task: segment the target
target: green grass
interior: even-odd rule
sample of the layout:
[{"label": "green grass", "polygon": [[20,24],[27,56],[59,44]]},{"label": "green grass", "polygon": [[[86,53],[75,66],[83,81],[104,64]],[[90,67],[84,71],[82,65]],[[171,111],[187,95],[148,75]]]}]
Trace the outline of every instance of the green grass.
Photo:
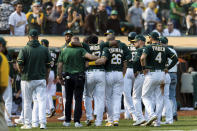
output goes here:
[{"label": "green grass", "polygon": [[[175,124],[171,125],[163,125],[160,127],[136,127],[132,126],[132,123],[134,122],[127,120],[121,120],[118,127],[104,127],[104,123],[103,122],[103,127],[96,127],[92,126],[88,127],[84,125],[86,124],[83,122],[81,123],[85,126],[81,128],[75,128],[73,122],[71,126],[72,127],[67,127],[67,128],[62,126],[62,122],[52,123],[48,123],[47,126],[47,130],[53,131],[51,130],[58,131],[127,131],[125,130],[133,131],[158,130],[197,130],[197,116],[192,116],[194,117],[179,117],[179,121],[173,123]],[[20,127],[16,127],[14,128],[10,128],[10,131],[20,131]],[[33,131],[37,131],[41,129],[38,128],[35,128],[31,130]]]}]

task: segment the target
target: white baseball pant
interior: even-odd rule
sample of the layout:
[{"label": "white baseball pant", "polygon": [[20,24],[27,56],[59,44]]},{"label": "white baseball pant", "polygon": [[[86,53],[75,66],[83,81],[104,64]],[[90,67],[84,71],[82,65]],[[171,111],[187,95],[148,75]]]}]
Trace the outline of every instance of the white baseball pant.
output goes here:
[{"label": "white baseball pant", "polygon": [[142,88],[144,81],[144,75],[142,74],[138,74],[136,78],[135,79],[133,87],[133,95],[132,93],[133,97],[132,95],[133,101],[133,105],[134,103],[135,110],[137,114],[137,120],[145,120],[144,115],[143,117],[142,106],[142,101],[141,103],[142,99],[141,101],[142,93]]},{"label": "white baseball pant", "polygon": [[[148,114],[149,118],[150,119],[155,116],[157,116],[157,122],[160,123],[161,113],[162,115],[163,100],[162,91],[161,93],[160,85],[165,79],[165,73],[159,70],[155,72],[148,72],[145,76],[144,85],[143,83],[142,92],[142,99]],[[153,100],[152,96],[155,95],[156,106],[156,110],[154,113],[154,106],[152,100]]]},{"label": "white baseball pant", "polygon": [[33,93],[37,101],[34,101],[34,107],[37,104],[39,108],[39,112],[35,115],[36,118],[38,113],[39,115],[39,120],[40,124],[46,124],[46,80],[42,79],[44,80],[37,80],[25,81],[21,81],[21,87],[24,97],[24,120],[25,124],[30,125],[32,121],[32,107],[31,109],[33,95]]},{"label": "white baseball pant", "polygon": [[106,83],[105,78],[105,72],[98,69],[94,69],[93,71],[86,72],[86,81],[84,94],[85,96],[85,100],[86,116],[88,120],[93,120],[92,112],[93,114],[92,107],[92,97],[94,100],[94,114],[97,115],[95,123],[100,124],[102,123],[103,119],[103,115],[105,104],[105,87]]},{"label": "white baseball pant", "polygon": [[[6,113],[6,111],[4,112],[5,116],[5,121],[6,119],[7,124],[10,123],[11,123],[11,119],[9,117],[10,115],[11,117],[12,103],[12,86],[11,79],[9,76],[8,87],[6,89],[3,94],[3,99],[5,103],[5,107],[7,111]],[[9,114],[9,116],[7,115]]]},{"label": "white baseball pant", "polygon": [[106,104],[107,110],[108,122],[119,121],[120,117],[121,105],[121,101],[123,90],[124,82],[123,73],[118,71],[114,71],[110,72],[107,72],[106,75]]},{"label": "white baseball pant", "polygon": [[166,74],[165,75],[165,80],[164,95],[164,106],[163,111],[165,115],[165,119],[167,123],[173,123],[173,115],[172,108],[172,104],[169,98],[169,89],[171,81],[170,75],[168,73]]},{"label": "white baseball pant", "polygon": [[137,116],[137,114],[134,107],[132,98],[131,93],[133,87],[133,83],[135,78],[134,77],[133,69],[131,68],[127,68],[127,69],[124,79],[124,89],[123,93],[124,97],[124,106],[126,110],[125,112],[125,116],[132,114],[134,121],[138,120],[137,119],[136,114]]},{"label": "white baseball pant", "polygon": [[66,97],[65,86],[63,85],[61,85],[62,89],[62,93],[63,103],[64,108],[63,110],[63,114],[65,117],[65,109]]}]

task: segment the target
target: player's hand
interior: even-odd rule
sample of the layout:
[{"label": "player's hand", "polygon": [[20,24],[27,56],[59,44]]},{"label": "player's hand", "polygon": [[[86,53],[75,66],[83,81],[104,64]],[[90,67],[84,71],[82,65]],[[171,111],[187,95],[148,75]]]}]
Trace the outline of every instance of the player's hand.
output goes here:
[{"label": "player's hand", "polygon": [[138,75],[138,72],[137,72],[135,73],[134,74],[135,79]]},{"label": "player's hand", "polygon": [[89,62],[87,60],[85,63],[85,67],[88,68],[89,66]]},{"label": "player's hand", "polygon": [[144,76],[145,75],[150,71],[148,69],[144,69],[143,72]]}]

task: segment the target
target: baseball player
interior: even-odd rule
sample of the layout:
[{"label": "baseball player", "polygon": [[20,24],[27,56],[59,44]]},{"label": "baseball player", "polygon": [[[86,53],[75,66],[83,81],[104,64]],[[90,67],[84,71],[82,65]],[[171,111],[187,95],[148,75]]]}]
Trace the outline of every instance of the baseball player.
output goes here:
[{"label": "baseball player", "polygon": [[142,88],[144,80],[144,74],[142,73],[142,69],[140,61],[140,58],[145,47],[145,44],[146,40],[144,36],[142,35],[137,35],[134,40],[135,42],[134,41],[134,46],[135,46],[137,50],[136,51],[137,53],[133,61],[133,68],[135,79],[133,87],[133,95],[132,93],[133,102],[135,109],[135,110],[137,114],[137,119],[135,123],[132,125],[136,126],[140,125],[144,123],[145,123],[145,119],[143,115],[142,108],[141,98],[142,94]]},{"label": "baseball player", "polygon": [[40,44],[38,40],[38,31],[33,29],[31,30],[30,30],[28,38],[29,38],[29,41],[25,47],[20,50],[17,60],[18,65],[18,69],[21,74],[21,87],[22,93],[24,96],[24,125],[20,128],[23,129],[31,129],[32,127],[31,123],[32,121],[32,111],[31,107],[32,101],[32,96],[34,92],[36,95],[39,107],[39,112],[40,128],[42,129],[46,129],[46,81],[48,78],[50,70],[50,66],[51,58],[48,49]]},{"label": "baseball player", "polygon": [[[159,34],[155,32],[152,32],[149,37],[152,44],[145,47],[145,48],[141,57],[141,63],[143,71],[145,75],[145,78],[144,83],[142,89],[142,99],[146,109],[148,113],[149,119],[146,123],[143,124],[143,126],[148,126],[152,124],[152,122],[156,120],[154,127],[155,126],[160,126],[160,121],[162,110],[163,101],[162,90],[162,85],[164,84],[165,76],[164,70],[166,70],[170,69],[176,64],[178,60],[175,54],[171,52],[168,48],[164,46],[159,43]],[[155,94],[156,106],[156,111],[154,111],[154,108],[152,104],[152,95]],[[167,58],[168,58],[172,59],[172,63],[168,66],[166,67]]]},{"label": "baseball player", "polygon": [[[169,89],[171,81],[171,79],[169,73],[166,73],[165,76],[165,80],[164,95],[164,106],[163,111],[165,115],[165,122],[161,123],[162,124],[172,124],[173,122],[173,118],[172,105],[169,98]],[[161,44],[163,44],[165,46],[169,45],[168,44],[168,39],[165,37],[161,37],[160,40]],[[171,48],[169,47],[168,47],[169,49]]]},{"label": "baseball player", "polygon": [[[65,44],[61,47],[61,51],[65,48],[66,48],[69,43],[70,43],[71,39],[73,36],[72,31],[70,30],[68,30],[64,32],[65,38]],[[65,93],[66,95],[65,90],[65,86],[64,85],[60,85],[62,86],[62,95],[64,108],[65,108],[66,98]],[[65,109],[63,112],[63,116],[62,116],[57,119],[62,121],[65,120]],[[57,79],[60,79],[58,77],[57,75]],[[61,52],[60,53],[61,55]]]},{"label": "baseball player", "polygon": [[4,131],[8,131],[7,125],[5,120],[4,117],[4,112],[5,108],[4,110],[5,106],[3,104],[3,94],[8,86],[9,76],[9,66],[8,61],[6,57],[3,52],[5,45],[6,47],[6,42],[1,36],[0,39],[0,130]]},{"label": "baseball player", "polygon": [[[103,65],[99,66],[91,66],[87,69],[86,74],[86,81],[84,93],[85,97],[85,103],[87,122],[88,127],[91,123],[93,119],[92,112],[92,97],[94,100],[94,113],[96,116],[95,126],[100,126],[102,125],[103,115],[105,104],[105,86],[106,82],[104,78],[105,78],[105,70]],[[97,43],[98,43],[98,37],[93,35],[89,37],[88,36],[88,41],[92,54],[100,57],[101,56],[101,52],[100,47]]]},{"label": "baseball player", "polygon": [[127,119],[131,118],[131,114],[132,114],[134,122],[135,121],[137,120],[136,115],[136,113],[135,108],[134,108],[132,99],[131,94],[132,89],[133,85],[134,78],[133,67],[133,60],[135,56],[136,52],[135,51],[136,49],[133,44],[134,42],[135,36],[138,35],[134,32],[130,32],[128,36],[128,41],[130,41],[130,45],[129,43],[128,47],[131,52],[132,58],[130,61],[127,61],[127,66],[126,73],[124,77],[124,89],[123,93],[124,97],[124,106],[126,111],[125,112],[125,119]]},{"label": "baseball player", "polygon": [[[105,47],[102,52],[102,58],[98,59],[95,63],[97,65],[101,64],[105,64],[106,74],[106,99],[107,115],[108,123],[106,123],[106,126],[118,126],[119,124],[120,115],[121,105],[121,100],[123,89],[123,83],[124,85],[123,76],[123,62],[126,60],[128,52],[128,48],[124,44],[119,41],[116,41],[118,45],[110,47]],[[115,37],[113,34],[109,34],[107,37],[108,41],[115,41]]]},{"label": "baseball player", "polygon": [[10,70],[9,71],[9,77],[8,86],[5,91],[3,95],[3,99],[5,103],[5,119],[7,123],[8,128],[9,127],[11,127],[16,126],[12,123],[11,119],[12,103],[12,87],[13,71],[13,64],[12,66],[13,62],[12,59],[8,54],[8,52],[6,46],[6,42],[4,42],[5,40],[1,37],[0,36],[0,40],[2,43],[1,42],[2,47],[2,51],[1,51],[5,56],[6,54],[7,59],[9,63]]},{"label": "baseball player", "polygon": [[[47,117],[52,117],[55,113],[55,108],[53,103],[53,99],[52,96],[54,96],[56,92],[56,85],[54,81],[55,81],[55,74],[54,69],[55,63],[54,65],[57,56],[56,55],[52,50],[50,50],[50,54],[52,59],[51,68],[49,75],[47,87],[46,91],[47,95],[46,107],[46,111]],[[48,48],[49,46],[49,41],[45,39],[42,39],[41,42],[42,45]]]}]

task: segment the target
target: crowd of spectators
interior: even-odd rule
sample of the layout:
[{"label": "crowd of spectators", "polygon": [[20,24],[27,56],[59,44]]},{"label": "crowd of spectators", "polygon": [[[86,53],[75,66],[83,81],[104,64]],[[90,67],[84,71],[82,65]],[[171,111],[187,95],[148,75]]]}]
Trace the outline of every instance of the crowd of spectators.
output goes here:
[{"label": "crowd of spectators", "polygon": [[45,35],[63,35],[64,30],[71,30],[74,34],[79,35],[88,35],[92,34],[103,35],[109,29],[113,30],[116,35],[126,35],[132,31],[139,33],[147,34],[153,31],[157,32],[162,36],[172,36],[197,35],[197,0],[0,0],[0,34],[21,35],[27,34],[29,30],[34,28],[38,30],[40,34]]}]

